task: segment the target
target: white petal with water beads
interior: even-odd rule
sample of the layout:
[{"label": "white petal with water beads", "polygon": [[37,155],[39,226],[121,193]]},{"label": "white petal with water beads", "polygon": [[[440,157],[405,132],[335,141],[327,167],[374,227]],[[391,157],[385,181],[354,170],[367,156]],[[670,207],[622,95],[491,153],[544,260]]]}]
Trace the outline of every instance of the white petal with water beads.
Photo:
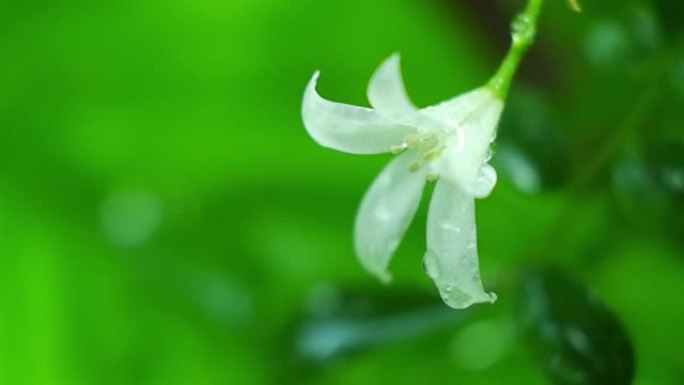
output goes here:
[{"label": "white petal with water beads", "polygon": [[434,281],[444,302],[451,307],[457,309],[464,308],[476,303],[487,302],[493,302],[497,299],[495,294],[485,292],[480,276],[476,237],[474,202],[472,197],[465,194],[455,186],[447,182],[439,181],[434,190],[428,213],[427,234],[427,251],[424,257],[424,267],[427,273]]},{"label": "white petal with water beads", "polygon": [[398,156],[387,165],[374,181],[364,196],[356,217],[354,239],[356,253],[361,263],[367,270],[386,282],[391,278],[387,269],[390,260],[417,211],[424,186],[426,182],[426,171],[413,172],[409,171],[410,164],[416,161],[415,153],[407,152]]}]

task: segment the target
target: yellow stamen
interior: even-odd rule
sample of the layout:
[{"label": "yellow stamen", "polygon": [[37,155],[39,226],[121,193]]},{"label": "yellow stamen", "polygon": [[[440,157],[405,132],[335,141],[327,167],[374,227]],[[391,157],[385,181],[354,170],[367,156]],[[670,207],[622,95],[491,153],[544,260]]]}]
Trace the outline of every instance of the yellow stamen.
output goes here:
[{"label": "yellow stamen", "polygon": [[444,139],[445,141],[446,134],[439,131],[433,131],[421,130],[419,129],[418,133],[406,136],[402,144],[398,146],[392,146],[391,149],[392,153],[397,154],[406,149],[410,149],[418,152],[421,156],[419,160],[412,162],[409,166],[409,171],[414,172],[416,171],[425,164],[434,160],[438,157],[445,148]]},{"label": "yellow stamen", "polygon": [[410,172],[416,172],[420,167],[421,166],[421,162],[419,161],[415,161],[411,163],[410,163],[408,168]]}]

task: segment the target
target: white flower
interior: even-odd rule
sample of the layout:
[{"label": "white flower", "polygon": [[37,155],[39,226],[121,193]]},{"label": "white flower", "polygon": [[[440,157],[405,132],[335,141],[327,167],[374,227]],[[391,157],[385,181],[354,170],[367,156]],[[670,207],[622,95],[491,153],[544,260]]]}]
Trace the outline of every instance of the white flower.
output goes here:
[{"label": "white flower", "polygon": [[496,301],[496,294],[485,292],[480,277],[476,238],[474,199],[488,196],[497,182],[496,171],[487,163],[490,157],[489,146],[495,137],[497,125],[504,103],[485,86],[431,107],[417,109],[406,95],[399,68],[399,57],[395,54],[385,61],[371,78],[367,95],[373,109],[332,102],[324,99],[315,91],[318,73],[314,74],[305,92],[302,109],[303,120],[308,133],[322,146],[354,154],[373,154],[390,152],[397,155],[373,182],[362,201],[355,222],[355,249],[362,265],[385,282],[389,281],[388,264],[417,210],[426,181],[438,180],[430,203],[427,224],[427,250],[423,261],[426,272],[434,281],[444,301],[453,308],[465,308],[475,303]]}]

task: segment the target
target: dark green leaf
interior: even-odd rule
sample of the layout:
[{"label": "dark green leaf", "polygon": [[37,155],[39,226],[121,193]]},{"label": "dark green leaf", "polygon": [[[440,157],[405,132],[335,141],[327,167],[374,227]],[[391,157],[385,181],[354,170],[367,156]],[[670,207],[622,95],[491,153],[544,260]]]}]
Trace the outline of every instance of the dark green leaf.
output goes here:
[{"label": "dark green leaf", "polygon": [[519,314],[522,327],[531,343],[537,359],[549,378],[554,384],[565,385],[627,385],[631,383],[634,371],[633,349],[628,336],[616,316],[583,287],[560,271],[552,269],[542,269],[529,273],[525,278],[522,285],[522,295]]},{"label": "dark green leaf", "polygon": [[643,226],[648,226],[673,235],[676,239],[680,239],[684,234],[684,181],[684,144],[672,141],[648,145],[639,156],[625,156],[616,166],[613,177],[613,184],[617,203],[620,209],[626,217],[636,224]]},{"label": "dark green leaf", "polygon": [[431,293],[421,294],[411,290],[404,291],[390,290],[379,291],[325,287],[314,290],[307,300],[302,313],[285,333],[283,347],[291,361],[285,363],[287,375],[308,373],[310,369],[325,366],[337,360],[365,350],[441,330],[463,319],[468,311],[457,311],[447,307],[438,297]]},{"label": "dark green leaf", "polygon": [[560,135],[561,129],[558,119],[553,115],[547,98],[533,89],[519,87],[511,93],[506,112],[503,116],[499,133],[499,138],[493,162],[501,171],[518,189],[530,193],[536,192],[542,189],[555,189],[566,183],[569,172],[567,147]]}]

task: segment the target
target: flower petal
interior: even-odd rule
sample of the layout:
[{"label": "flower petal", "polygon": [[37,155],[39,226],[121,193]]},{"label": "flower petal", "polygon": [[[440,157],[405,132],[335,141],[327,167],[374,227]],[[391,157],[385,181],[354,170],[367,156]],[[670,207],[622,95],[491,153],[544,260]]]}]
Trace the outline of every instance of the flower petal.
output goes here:
[{"label": "flower petal", "polygon": [[460,120],[462,120],[482,105],[494,98],[493,94],[488,90],[484,88],[479,88],[460,95],[436,105],[424,108],[423,111],[435,119],[441,121],[451,122],[452,125],[458,125]]},{"label": "flower petal", "polygon": [[406,125],[396,124],[374,110],[330,101],[322,98],[316,91],[316,84],[319,73],[317,71],[310,81],[305,92],[302,108],[302,115],[304,124],[310,136],[322,146],[345,152],[357,154],[371,154],[389,152],[392,146],[401,144],[406,135],[415,131],[413,127]]},{"label": "flower petal", "polygon": [[498,123],[503,107],[503,102],[496,98],[487,89],[480,89],[456,98],[441,105],[436,106],[428,112],[434,119],[451,119],[448,123],[456,132],[447,141],[441,156],[432,163],[432,168],[443,178],[457,185],[469,195],[480,198],[488,195],[496,182],[496,174],[490,166],[485,167],[486,159],[490,144],[494,140]]},{"label": "flower petal", "polygon": [[373,182],[363,199],[356,217],[354,240],[356,253],[361,263],[367,270],[386,282],[391,279],[387,269],[390,260],[417,211],[424,186],[426,182],[426,172],[424,168],[414,172],[409,172],[409,164],[417,159],[417,154],[408,151],[399,155],[388,164]]},{"label": "flower petal", "polygon": [[488,302],[493,302],[497,299],[495,293],[485,293],[480,276],[476,239],[474,199],[460,190],[458,187],[440,179],[434,190],[428,213],[427,234],[427,251],[424,258],[424,266],[428,274],[434,281],[444,302],[451,307],[457,309],[465,308],[475,303]]},{"label": "flower petal", "polygon": [[400,59],[399,55],[395,53],[383,62],[373,75],[371,79],[367,93],[371,105],[380,113],[388,117],[398,121],[404,120],[405,116],[414,114],[418,111],[407,95],[400,71]]}]

